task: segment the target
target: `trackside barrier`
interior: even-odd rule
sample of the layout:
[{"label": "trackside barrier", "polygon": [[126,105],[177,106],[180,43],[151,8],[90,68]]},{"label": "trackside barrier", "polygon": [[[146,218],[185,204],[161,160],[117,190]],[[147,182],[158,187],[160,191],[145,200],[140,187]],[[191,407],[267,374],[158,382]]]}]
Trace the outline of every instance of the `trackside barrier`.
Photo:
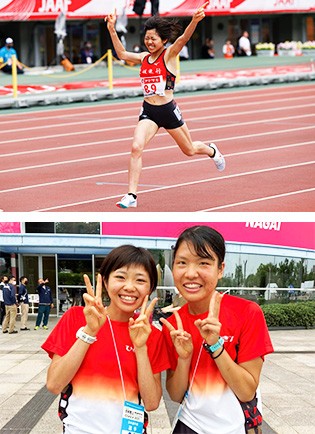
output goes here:
[{"label": "trackside barrier", "polygon": [[[59,78],[67,78],[76,76],[84,73],[95,67],[99,63],[108,57],[108,73],[109,89],[112,90],[113,88],[113,61],[126,68],[132,70],[139,71],[139,68],[135,68],[124,63],[119,60],[112,55],[112,50],[108,49],[106,53],[93,64],[86,68],[82,70],[68,74],[43,74],[39,73],[39,75],[48,76]],[[17,72],[17,62],[16,55],[12,55],[12,75],[13,91],[13,95],[15,99],[18,97]],[[178,55],[177,57],[177,70],[176,83],[180,83],[180,60]],[[24,68],[28,70],[33,70],[29,67],[20,62],[19,62]],[[0,66],[0,70],[8,63],[6,62]]]},{"label": "trackside barrier", "polygon": [[13,90],[13,96],[16,100],[17,96],[17,62],[16,55],[12,55],[12,72]]},{"label": "trackside barrier", "polygon": [[[112,57],[111,50],[108,50],[104,55],[93,64],[86,68],[80,71],[75,72],[70,74],[43,74],[39,73],[39,75],[48,76],[59,78],[67,78],[79,75],[84,73],[95,67],[99,63],[104,60],[107,56],[110,60],[111,65],[108,67],[109,71],[109,88],[112,89],[113,78],[112,75]],[[17,76],[17,60],[15,54],[12,57],[12,75],[13,95],[16,99],[18,95]],[[28,70],[33,70],[31,68],[21,62],[19,62],[24,68]],[[0,70],[1,69],[9,62],[6,62],[0,66]],[[111,74],[110,72],[111,69]]]},{"label": "trackside barrier", "polygon": [[[8,64],[8,60],[7,62],[1,64],[0,66],[0,70]],[[1,58],[0,62],[2,62],[3,59]]]},{"label": "trackside barrier", "polygon": [[109,89],[112,90],[113,88],[113,76],[112,59],[112,50],[108,50],[108,73],[109,85]]},{"label": "trackside barrier", "polygon": [[[55,77],[60,78],[67,78],[79,75],[84,73],[95,67],[95,66],[103,60],[108,56],[108,51],[102,57],[88,67],[80,71],[75,72],[68,74],[46,74],[48,73],[43,74],[39,73],[39,75]],[[31,70],[33,69],[29,67],[20,62],[23,67],[29,70]]]}]

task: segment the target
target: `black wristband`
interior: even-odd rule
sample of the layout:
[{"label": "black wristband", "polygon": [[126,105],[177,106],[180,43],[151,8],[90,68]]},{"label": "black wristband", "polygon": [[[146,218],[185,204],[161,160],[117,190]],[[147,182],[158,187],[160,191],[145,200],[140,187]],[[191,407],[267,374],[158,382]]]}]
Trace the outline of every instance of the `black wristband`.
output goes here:
[{"label": "black wristband", "polygon": [[217,356],[214,357],[213,354],[210,353],[211,358],[214,359],[218,359],[216,358],[220,357],[224,350],[224,345],[223,343],[222,348],[220,352]]}]

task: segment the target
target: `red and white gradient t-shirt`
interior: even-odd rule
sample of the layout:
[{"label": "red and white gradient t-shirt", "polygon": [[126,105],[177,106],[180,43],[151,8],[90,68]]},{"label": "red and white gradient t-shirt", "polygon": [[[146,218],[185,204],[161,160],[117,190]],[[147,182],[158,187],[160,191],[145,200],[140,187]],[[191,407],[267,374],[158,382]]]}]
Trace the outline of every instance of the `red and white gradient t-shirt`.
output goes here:
[{"label": "red and white gradient t-shirt", "polygon": [[[119,434],[121,426],[124,398],[120,373],[109,323],[108,320],[97,334],[97,341],[91,345],[78,371],[71,382],[73,389],[66,411],[68,416],[63,420],[66,434],[98,434],[102,433],[113,434]],[[111,321],[121,365],[127,400],[138,404],[139,400],[138,396],[139,390],[137,380],[137,366],[133,346],[129,334],[128,323]],[[79,328],[86,325],[85,319],[82,307],[73,307],[64,314],[45,342],[42,347],[51,357],[55,354],[63,357],[76,341],[76,333]],[[170,367],[166,348],[162,334],[156,327],[151,326],[152,330],[147,342],[148,354],[154,375]]]},{"label": "red and white gradient t-shirt", "polygon": [[[184,330],[191,334],[194,346],[194,351],[190,371],[190,384],[193,375],[200,350],[201,354],[190,393],[180,416],[180,420],[193,430],[203,434],[238,434],[245,433],[245,418],[238,399],[223,379],[214,361],[202,347],[203,340],[194,322],[198,319],[206,319],[208,312],[201,315],[190,315],[187,304],[178,311],[183,323]],[[224,295],[221,303],[219,319],[222,325],[220,334],[224,340],[224,345],[231,358],[239,363],[246,362],[273,352],[273,349],[263,313],[258,304],[234,296]],[[168,329],[163,325],[163,331],[169,352],[170,361],[172,370],[176,369],[178,356],[172,343]],[[173,314],[168,320],[177,328],[175,317]]]}]

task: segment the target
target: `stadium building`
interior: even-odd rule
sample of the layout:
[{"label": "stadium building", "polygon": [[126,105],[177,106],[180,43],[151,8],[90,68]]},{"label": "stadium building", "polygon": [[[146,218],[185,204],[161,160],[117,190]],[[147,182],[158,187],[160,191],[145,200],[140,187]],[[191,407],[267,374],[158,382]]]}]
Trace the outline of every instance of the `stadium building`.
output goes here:
[{"label": "stadium building", "polygon": [[159,285],[166,287],[172,286],[171,268],[172,264],[172,247],[180,233],[186,228],[198,224],[206,224],[218,230],[225,238],[227,251],[224,277],[220,284],[227,287],[279,287],[294,288],[308,287],[314,289],[315,257],[315,222],[218,222],[204,223],[182,222],[70,222],[12,222],[8,223],[0,222],[0,274],[14,274],[18,279],[25,274],[28,278],[28,292],[35,297],[38,278],[47,278],[57,304],[53,313],[60,314],[62,309],[59,302],[60,291],[67,289],[69,301],[73,304],[76,298],[79,305],[84,286],[82,274],[87,273],[94,283],[102,261],[109,251],[122,244],[131,244],[149,249],[153,255],[157,264],[159,273]]},{"label": "stadium building", "polygon": [[[28,66],[47,66],[56,63],[56,50],[57,40],[55,32],[55,23],[62,10],[67,20],[67,35],[64,41],[65,53],[73,64],[79,63],[79,57],[84,41],[91,41],[95,58],[99,58],[112,46],[103,17],[114,10],[112,0],[0,0],[0,41],[2,45],[7,37],[13,37],[20,60]],[[213,38],[217,57],[223,57],[222,46],[228,37],[235,46],[242,31],[248,30],[253,49],[258,42],[271,42],[276,43],[293,40],[305,42],[314,40],[314,22],[315,0],[233,0],[211,0],[205,10],[206,17],[199,25],[188,46],[191,60],[200,58],[201,47],[205,42],[206,37]],[[192,0],[126,0],[118,0],[113,3],[119,14],[117,30],[124,38],[128,50],[132,50],[135,44],[139,44],[141,40],[141,31],[144,20],[151,15],[152,10],[159,10],[160,15],[179,18],[184,27],[188,24],[194,12],[204,2]],[[134,12],[135,2],[140,8],[140,16]]]}]

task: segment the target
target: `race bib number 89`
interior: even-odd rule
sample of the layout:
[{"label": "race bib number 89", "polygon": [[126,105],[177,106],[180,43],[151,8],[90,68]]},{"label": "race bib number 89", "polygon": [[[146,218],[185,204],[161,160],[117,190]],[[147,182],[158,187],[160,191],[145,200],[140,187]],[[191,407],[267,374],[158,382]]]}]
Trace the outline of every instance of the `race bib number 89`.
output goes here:
[{"label": "race bib number 89", "polygon": [[144,96],[150,96],[155,95],[164,96],[165,94],[165,84],[162,76],[158,76],[154,77],[145,77],[141,79],[142,88],[143,90]]}]

